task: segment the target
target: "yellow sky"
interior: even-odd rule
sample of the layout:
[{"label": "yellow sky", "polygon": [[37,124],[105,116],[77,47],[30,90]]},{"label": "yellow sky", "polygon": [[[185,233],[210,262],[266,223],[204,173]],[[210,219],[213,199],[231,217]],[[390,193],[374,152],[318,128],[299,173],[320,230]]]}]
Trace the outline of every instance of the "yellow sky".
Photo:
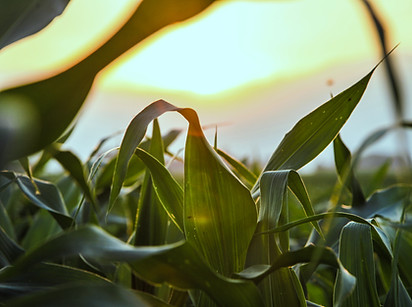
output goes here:
[{"label": "yellow sky", "polygon": [[[245,84],[259,81],[269,77],[290,78],[321,70],[330,65],[371,58],[378,60],[379,52],[375,49],[377,38],[364,14],[364,10],[360,0],[293,0],[287,1],[220,1],[200,17],[179,26],[172,26],[138,46],[106,70],[99,80],[98,87],[105,90],[151,88],[193,93],[199,95],[209,95],[241,89]],[[37,74],[64,69],[74,60],[87,54],[124,19],[134,5],[134,0],[90,0],[86,1],[71,1],[66,11],[47,28],[37,35],[23,40],[0,51],[0,88],[20,82],[20,78],[36,78]],[[400,42],[398,53],[412,53],[412,41],[410,37],[412,2],[408,0],[378,0],[373,2],[392,29],[390,41],[393,45]]]}]

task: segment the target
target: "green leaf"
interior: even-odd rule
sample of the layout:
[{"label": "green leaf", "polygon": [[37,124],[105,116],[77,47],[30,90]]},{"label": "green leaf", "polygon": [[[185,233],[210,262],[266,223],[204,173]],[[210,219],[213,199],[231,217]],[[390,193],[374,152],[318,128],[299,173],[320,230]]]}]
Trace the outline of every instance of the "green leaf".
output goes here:
[{"label": "green leaf", "polygon": [[352,206],[357,207],[365,203],[365,198],[360,185],[354,173],[352,166],[352,158],[351,154],[349,150],[343,142],[339,134],[338,135],[333,142],[334,148],[335,165],[340,179],[343,183],[350,191],[352,195]]},{"label": "green leaf", "polygon": [[242,163],[221,150],[216,148],[216,152],[229,163],[232,168],[242,177],[246,180],[249,185],[252,186],[256,181],[257,180],[257,176],[246,168],[246,166],[242,164]]},{"label": "green leaf", "polygon": [[[275,151],[270,158],[262,173],[271,170],[298,169],[305,165],[312,160],[328,146],[332,142],[348,119],[352,112],[359,102],[376,67],[371,72],[355,84],[319,107],[299,121],[283,139]],[[256,192],[259,186],[256,184],[252,192]]]},{"label": "green leaf", "polygon": [[367,225],[372,226],[368,221],[354,214],[347,213],[343,212],[330,212],[318,214],[291,222],[278,227],[273,228],[268,230],[256,233],[255,235],[259,235],[286,231],[294,227],[307,223],[327,218],[335,218],[339,217],[347,219],[358,223],[362,223]]},{"label": "green leaf", "polygon": [[0,49],[20,39],[33,34],[39,31],[49,24],[56,16],[60,15],[68,4],[69,0],[24,0],[16,1],[0,0]]},{"label": "green leaf", "polygon": [[[295,251],[288,251],[278,256],[271,265],[256,265],[249,267],[245,270],[235,275],[245,279],[252,280],[256,283],[262,283],[266,278],[270,278],[270,274],[282,268],[290,267],[300,263],[309,263],[316,267],[320,264],[325,264],[333,267],[339,270],[337,284],[339,296],[335,302],[339,306],[344,300],[354,289],[356,281],[355,277],[348,272],[337,257],[333,250],[327,247],[322,247],[311,245]],[[277,289],[281,292],[281,288]]]},{"label": "green leaf", "polygon": [[27,198],[35,205],[50,212],[62,228],[67,228],[73,225],[74,221],[68,214],[63,198],[59,191],[55,185],[49,182],[39,180],[35,180],[38,191],[36,188],[28,177],[22,176],[16,176],[16,182],[20,189]]},{"label": "green leaf", "polygon": [[2,201],[0,199],[0,225],[8,236],[13,239],[17,238],[14,230],[13,224],[5,207],[4,206]]},{"label": "green leaf", "polygon": [[348,211],[355,214],[365,218],[372,218],[378,216],[382,216],[389,219],[393,221],[399,221],[402,214],[404,204],[405,200],[410,199],[411,194],[412,190],[412,185],[399,184],[390,187],[386,189],[377,191],[371,196],[363,206],[349,209]]},{"label": "green leaf", "polygon": [[229,276],[234,272],[243,269],[247,249],[256,224],[256,210],[255,205],[247,188],[230,172],[207,142],[203,133],[196,113],[191,109],[185,109],[177,108],[164,101],[160,100],[147,107],[135,117],[129,125],[123,139],[117,161],[110,199],[112,205],[117,197],[124,179],[129,160],[143,136],[150,121],[167,111],[176,111],[182,114],[189,122],[189,128],[186,142],[185,155],[184,216],[184,228],[187,239],[198,248],[213,268],[224,275]]},{"label": "green leaf", "polygon": [[123,242],[94,226],[85,226],[62,234],[35,249],[21,257],[10,267],[5,270],[0,271],[0,282],[4,282],[21,274],[34,265],[40,262],[69,257],[80,254],[87,259],[103,262],[127,262],[138,275],[150,282],[159,284],[164,282],[181,289],[201,289],[222,306],[261,306],[262,304],[257,288],[251,282],[229,279],[218,274],[205,263],[202,256],[187,242],[179,242],[174,244],[152,247],[134,247]]},{"label": "green leaf", "polygon": [[40,210],[33,218],[24,237],[21,242],[22,247],[27,250],[29,250],[42,244],[53,236],[57,234],[61,231],[61,228],[56,221],[53,216],[44,210]]},{"label": "green leaf", "polygon": [[0,225],[0,267],[2,268],[8,265],[14,261],[25,252],[12,238],[11,239],[8,235]]},{"label": "green leaf", "polygon": [[148,106],[132,119],[127,128],[121,144],[119,153],[117,159],[111,189],[109,210],[112,208],[120,192],[123,183],[125,179],[129,162],[134,152],[146,133],[147,127],[151,121],[168,111],[175,111],[179,109],[163,100],[158,100]]},{"label": "green leaf", "polygon": [[[298,174],[294,171],[284,170],[286,171],[265,172],[260,179],[261,196],[258,221],[256,233],[260,233],[276,227],[284,223],[288,222],[287,188],[290,180],[292,187],[297,191],[297,195],[303,199],[303,203],[308,207],[309,214],[314,214],[308,197],[303,195],[305,190]],[[270,306],[305,306],[305,300],[302,287],[297,280],[296,272],[288,268],[284,268],[275,272],[259,285],[266,304]],[[272,264],[283,252],[287,252],[289,248],[289,236],[287,232],[280,235],[254,236],[249,247],[247,262],[247,266],[266,264]]]},{"label": "green leaf", "polygon": [[86,281],[98,283],[111,283],[107,280],[98,275],[82,270],[71,267],[48,263],[41,263],[32,266],[20,274],[16,275],[4,282],[0,286],[0,298],[10,298],[35,291],[41,290],[64,284],[82,281]]},{"label": "green leaf", "polygon": [[380,306],[380,304],[376,284],[376,278],[372,239],[371,228],[367,225],[351,222],[350,221],[343,229],[341,234],[339,252],[339,257],[342,263],[348,271],[356,277],[356,285],[353,293],[343,302],[342,306]]},{"label": "green leaf", "polygon": [[189,128],[186,142],[184,168],[184,227],[187,240],[196,246],[212,267],[225,276],[230,276],[233,272],[240,271],[244,266],[248,246],[255,230],[257,217],[255,204],[248,189],[237,179],[223,163],[207,141],[203,133],[196,113],[190,109],[183,109],[179,111],[189,122]]},{"label": "green leaf", "polygon": [[[164,209],[153,188],[150,173],[146,172],[140,191],[140,195],[138,204],[135,231],[134,242],[136,246],[153,245],[160,245],[166,243],[166,238],[168,223],[168,217]],[[164,164],[164,152],[160,129],[157,119],[153,120],[153,129],[149,152],[162,164]]]},{"label": "green leaf", "polygon": [[34,83],[6,90],[0,93],[0,137],[3,141],[0,148],[0,165],[7,161],[13,160],[36,152],[57,139],[71,123],[78,112],[88,94],[97,73],[125,52],[155,32],[168,25],[176,22],[185,20],[199,13],[211,4],[214,0],[145,0],[138,4],[136,10],[117,33],[98,49],[86,58],[72,67],[57,75]]},{"label": "green leaf", "polygon": [[87,181],[87,177],[81,162],[78,157],[73,154],[72,152],[68,151],[63,151],[56,149],[58,148],[53,148],[52,152],[55,159],[62,165],[64,169],[68,171],[70,175],[75,181],[79,185],[88,201],[89,201],[94,205],[96,205],[95,197]]},{"label": "green leaf", "polygon": [[154,189],[159,198],[159,199],[170,218],[181,231],[183,231],[183,190],[177,181],[173,177],[164,165],[163,165],[155,158],[144,150],[137,148],[134,155],[138,156],[143,161],[151,173]]},{"label": "green leaf", "polygon": [[[19,307],[28,306],[28,305],[41,307],[64,306],[79,306],[83,307],[94,306],[100,306],[105,307],[118,306],[133,307],[140,306],[145,307],[149,305],[132,292],[123,288],[117,286],[113,284],[107,283],[102,284],[86,282],[80,282],[72,284],[66,284],[62,286],[53,288],[47,291],[42,291],[6,302],[7,306]],[[165,305],[157,305],[161,307]]]}]

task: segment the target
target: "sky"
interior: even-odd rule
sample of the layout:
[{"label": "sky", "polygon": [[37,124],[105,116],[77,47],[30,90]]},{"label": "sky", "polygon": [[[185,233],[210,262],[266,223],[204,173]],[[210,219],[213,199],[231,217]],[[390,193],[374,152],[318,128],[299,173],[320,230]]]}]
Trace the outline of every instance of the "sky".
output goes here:
[{"label": "sky", "polygon": [[[79,146],[95,141],[117,129],[123,129],[127,123],[139,110],[152,101],[163,98],[179,106],[196,108],[204,125],[221,125],[221,143],[234,153],[268,156],[268,150],[260,142],[266,143],[273,134],[272,147],[300,117],[327,100],[331,93],[336,94],[361,78],[378,62],[381,56],[377,46],[377,37],[360,0],[339,0],[231,1],[219,1],[205,12],[186,22],[170,26],[136,46],[99,74],[79,121],[79,130],[72,146]],[[89,0],[85,1],[71,1],[64,13],[38,34],[4,48],[0,53],[0,89],[61,71],[88,54],[117,29],[136,5],[135,0]],[[395,53],[398,66],[412,57],[412,40],[410,36],[412,4],[409,0],[378,0],[371,1],[390,30],[389,41],[391,46],[401,43]],[[167,128],[183,123],[171,116],[164,121]],[[103,129],[92,130],[89,122],[99,122]],[[266,134],[268,124],[275,124],[276,130]]]}]

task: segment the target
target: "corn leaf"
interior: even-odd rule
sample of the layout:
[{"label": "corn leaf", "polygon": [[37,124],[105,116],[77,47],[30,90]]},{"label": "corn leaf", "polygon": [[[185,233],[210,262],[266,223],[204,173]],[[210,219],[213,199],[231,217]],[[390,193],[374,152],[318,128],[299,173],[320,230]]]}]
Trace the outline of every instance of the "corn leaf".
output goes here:
[{"label": "corn leaf", "polygon": [[[289,178],[291,182],[300,178],[295,171],[277,171],[273,172],[267,172],[263,174],[260,180],[261,188],[261,194],[258,223],[256,229],[256,233],[260,233],[276,227],[283,223],[288,223],[287,190]],[[297,281],[296,273],[291,268],[283,268],[276,271],[261,283],[259,286],[267,306],[303,306],[306,304],[301,285]],[[276,237],[272,234],[264,236],[254,236],[251,242],[248,253],[247,262],[247,266],[267,264],[268,265],[272,264],[283,252],[287,252],[289,248],[288,233],[283,233]],[[293,185],[299,192],[298,184]],[[282,214],[285,217],[280,222]]]},{"label": "corn leaf", "polygon": [[3,229],[4,231],[10,238],[15,239],[16,237],[16,235],[14,229],[13,224],[7,211],[3,204],[3,203],[0,199],[0,225]]},{"label": "corn leaf", "polygon": [[215,150],[222,158],[226,160],[229,164],[236,172],[238,174],[245,179],[247,183],[251,186],[256,183],[257,177],[254,173],[253,173],[247,169],[247,168],[244,164],[232,157],[228,154],[225,152],[221,150],[216,148]]},{"label": "corn leaf", "polygon": [[57,260],[80,254],[87,259],[103,262],[108,261],[125,262],[129,264],[138,275],[151,282],[160,284],[164,282],[181,289],[201,289],[222,306],[258,306],[262,304],[259,294],[253,283],[239,280],[228,279],[218,274],[205,263],[202,256],[187,242],[180,242],[173,244],[151,247],[134,247],[123,242],[94,226],[85,226],[71,231],[67,231],[21,257],[5,270],[0,271],[0,282],[4,282],[18,276],[39,262]]},{"label": "corn leaf", "polygon": [[35,205],[39,207],[48,211],[56,220],[63,229],[68,228],[74,224],[74,220],[69,216],[62,196],[60,192],[57,187],[53,184],[49,182],[39,180],[35,180],[36,186],[34,186],[32,182],[28,177],[24,176],[16,176],[16,182],[23,194]]},{"label": "corn leaf", "polygon": [[[262,173],[270,170],[299,169],[315,158],[319,154],[333,141],[359,102],[376,67],[371,72],[355,84],[319,107],[299,121],[285,136],[267,163]],[[252,192],[257,192],[259,186],[256,184]]]},{"label": "corn leaf", "polygon": [[[166,235],[168,222],[168,218],[154,190],[150,174],[147,170],[140,191],[139,201],[137,211],[134,241],[136,246],[153,245],[160,245],[166,243]],[[153,131],[149,151],[161,164],[164,164],[164,153],[163,144],[160,132],[160,127],[156,118],[153,123]]]},{"label": "corn leaf", "polygon": [[247,249],[256,224],[256,210],[255,205],[247,188],[230,172],[207,142],[201,128],[197,115],[193,110],[177,108],[167,102],[160,100],[147,107],[134,118],[129,125],[123,138],[116,166],[110,199],[112,205],[116,198],[122,185],[129,160],[143,136],[150,121],[168,111],[176,111],[182,114],[189,122],[189,128],[186,142],[185,155],[184,215],[184,228],[186,237],[202,254],[214,269],[224,275],[229,276],[234,272],[243,269]]},{"label": "corn leaf", "polygon": [[[362,224],[350,222],[343,228],[340,240],[339,258],[347,270],[356,277],[356,285],[354,290],[348,298],[341,304],[335,300],[335,304],[342,306],[380,306],[380,304],[376,284],[376,278],[373,249],[371,229],[369,226]],[[339,297],[341,295],[337,293],[335,297]],[[336,289],[339,289],[339,281]]]},{"label": "corn leaf", "polygon": [[55,76],[30,84],[6,90],[0,93],[0,113],[4,119],[11,118],[11,126],[0,126],[0,139],[4,140],[0,148],[0,166],[5,162],[31,154],[43,148],[57,139],[66,129],[74,119],[89,92],[95,77],[98,72],[135,45],[155,32],[170,24],[187,19],[199,13],[211,4],[213,0],[145,0],[140,2],[132,15],[118,32],[97,50],[74,66]]},{"label": "corn leaf", "polygon": [[159,302],[159,305],[155,304],[150,305],[147,303],[137,295],[130,291],[110,283],[101,284],[94,282],[79,282],[71,284],[67,284],[53,288],[47,291],[42,291],[11,300],[6,302],[7,306],[12,306],[16,307],[21,306],[43,306],[47,307],[58,306],[79,306],[83,307],[94,306],[100,306],[104,307],[117,306],[133,307],[140,306],[167,306],[166,304]]},{"label": "corn leaf", "polygon": [[183,231],[183,190],[177,181],[173,177],[164,165],[163,165],[155,158],[144,150],[137,148],[134,155],[138,156],[143,161],[151,173],[154,188],[164,208],[171,219],[180,230]]},{"label": "corn leaf", "polygon": [[13,262],[20,256],[24,253],[24,250],[11,238],[9,236],[0,225],[0,267],[2,268],[8,265]]},{"label": "corn leaf", "polygon": [[78,157],[73,154],[72,152],[68,151],[62,151],[55,148],[52,151],[55,159],[62,165],[64,169],[68,171],[70,175],[79,186],[82,190],[85,196],[92,204],[96,205],[95,195],[93,193],[87,181],[87,177],[81,162]]},{"label": "corn leaf", "polygon": [[134,152],[146,133],[147,127],[151,121],[168,111],[176,111],[178,108],[162,100],[158,100],[148,106],[132,119],[127,128],[122,141],[116,163],[111,189],[109,210],[112,208],[119,194],[126,176],[128,164]]},{"label": "corn leaf", "polygon": [[352,166],[352,158],[351,154],[349,150],[343,142],[339,134],[338,135],[333,142],[335,162],[336,169],[340,179],[347,188],[348,188],[352,195],[352,206],[357,207],[365,203],[365,198],[360,185],[354,173]]},{"label": "corn leaf", "polygon": [[[342,283],[345,289],[353,289],[355,285],[355,278],[344,267],[332,249],[325,247],[321,247],[311,245],[295,251],[289,251],[279,255],[271,265],[256,265],[249,267],[243,271],[235,275],[245,279],[252,280],[256,283],[259,283],[266,278],[273,272],[281,268],[290,267],[300,263],[312,263],[316,265],[321,264],[326,264],[340,270],[341,274],[339,276],[341,285]],[[351,290],[346,293],[341,293],[348,296]]]},{"label": "corn leaf", "polygon": [[49,24],[55,17],[61,14],[69,2],[69,0],[30,0],[16,1],[0,0],[0,49],[16,41],[39,31]]},{"label": "corn leaf", "polygon": [[249,243],[253,235],[256,224],[256,208],[249,191],[228,169],[205,139],[196,114],[192,109],[181,109],[181,113],[190,123],[186,142],[184,168],[184,227],[187,240],[196,246],[215,270],[228,277],[234,272],[239,271],[243,268]]}]

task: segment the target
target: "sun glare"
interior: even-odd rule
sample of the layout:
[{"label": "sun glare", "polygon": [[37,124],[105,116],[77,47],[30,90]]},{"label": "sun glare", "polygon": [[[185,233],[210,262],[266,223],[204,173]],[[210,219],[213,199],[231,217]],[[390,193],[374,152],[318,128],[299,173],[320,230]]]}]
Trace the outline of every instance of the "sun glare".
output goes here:
[{"label": "sun glare", "polygon": [[[310,1],[219,1],[204,13],[186,22],[170,26],[151,37],[108,67],[99,79],[99,88],[109,90],[133,90],[137,88],[151,88],[202,95],[214,95],[235,89],[240,90],[246,85],[273,77],[292,78],[338,63],[351,61],[373,55],[379,57],[375,36],[360,4],[354,1],[340,0],[332,1],[314,0]],[[133,0],[90,0],[71,2],[63,15],[37,35],[25,39],[2,50],[0,57],[0,78],[1,88],[24,78],[34,78],[62,70],[91,52],[120,26],[137,2]],[[395,18],[399,15],[404,16],[409,6],[402,2],[402,8],[384,2],[384,9],[389,15],[393,32],[399,37],[407,37],[407,18]],[[409,39],[403,38],[401,48],[411,48]]]}]

